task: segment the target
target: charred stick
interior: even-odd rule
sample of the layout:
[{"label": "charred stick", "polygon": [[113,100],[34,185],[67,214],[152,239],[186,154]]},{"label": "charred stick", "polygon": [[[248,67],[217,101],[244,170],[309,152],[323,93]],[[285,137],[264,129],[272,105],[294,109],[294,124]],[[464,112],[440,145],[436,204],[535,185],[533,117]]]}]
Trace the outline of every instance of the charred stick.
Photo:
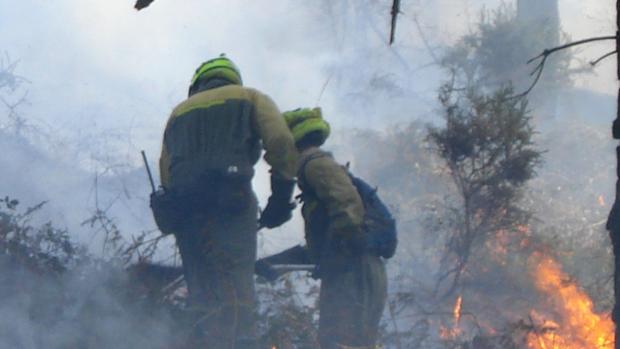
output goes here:
[{"label": "charred stick", "polygon": [[390,39],[389,43],[390,45],[394,42],[395,38],[395,33],[396,27],[397,17],[400,12],[400,0],[393,0],[393,2],[391,12],[391,24]]}]

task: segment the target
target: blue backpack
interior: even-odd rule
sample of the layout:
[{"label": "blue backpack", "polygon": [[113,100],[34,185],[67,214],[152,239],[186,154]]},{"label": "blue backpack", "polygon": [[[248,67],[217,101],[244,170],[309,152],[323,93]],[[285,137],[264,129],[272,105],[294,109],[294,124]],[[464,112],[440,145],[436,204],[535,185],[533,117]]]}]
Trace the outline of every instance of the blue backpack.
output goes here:
[{"label": "blue backpack", "polygon": [[364,218],[364,229],[367,235],[367,247],[370,252],[387,259],[392,257],[395,253],[398,241],[397,236],[396,222],[386,205],[382,201],[377,194],[378,188],[374,188],[362,179],[349,172],[349,175],[363,202],[365,211]]},{"label": "blue backpack", "polygon": [[[396,221],[386,206],[377,194],[378,188],[372,186],[362,179],[352,174],[346,165],[345,167],[352,182],[361,198],[365,210],[363,228],[366,233],[367,249],[371,253],[387,259],[394,256],[398,242],[397,235]],[[327,153],[321,152],[312,155],[305,160],[300,167],[299,173],[302,180],[305,167],[310,160],[325,156],[332,156]]]}]

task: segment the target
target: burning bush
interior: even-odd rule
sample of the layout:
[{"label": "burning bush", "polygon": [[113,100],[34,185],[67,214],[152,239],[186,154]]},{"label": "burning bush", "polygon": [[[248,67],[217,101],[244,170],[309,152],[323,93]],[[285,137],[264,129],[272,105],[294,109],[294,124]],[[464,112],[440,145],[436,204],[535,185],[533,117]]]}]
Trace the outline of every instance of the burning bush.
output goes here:
[{"label": "burning bush", "polygon": [[[497,230],[490,229],[479,238],[464,270],[460,285],[451,297],[441,297],[435,291],[443,252],[454,253],[445,244],[451,234],[465,231],[463,223],[463,202],[448,166],[442,166],[443,159],[440,153],[427,151],[433,148],[423,126],[414,122],[385,133],[359,130],[341,135],[334,151],[352,154],[355,171],[379,187],[380,192],[397,214],[401,242],[396,257],[388,263],[390,279],[390,299],[384,319],[384,345],[389,348],[469,348],[484,349],[507,348],[550,349],[575,348],[609,348],[611,335],[609,311],[611,307],[611,254],[604,226],[613,185],[614,169],[603,159],[591,154],[613,153],[613,146],[605,143],[607,128],[574,121],[560,123],[541,134],[532,134],[527,143],[535,141],[546,149],[543,157],[536,157],[538,175],[519,186],[511,204],[526,218]],[[494,206],[486,208],[490,222],[500,222],[506,211]],[[474,222],[484,216],[474,215]],[[455,138],[463,142],[462,133]],[[467,129],[466,136],[476,131]]]},{"label": "burning bush", "polygon": [[445,112],[446,128],[430,128],[429,137],[441,158],[445,160],[449,175],[458,193],[457,204],[447,204],[446,213],[434,227],[439,227],[444,222],[449,222],[447,226],[448,233],[447,250],[442,261],[443,274],[438,278],[438,286],[447,279],[452,279],[444,295],[451,295],[458,287],[463,273],[469,260],[479,247],[484,246],[488,239],[499,232],[519,232],[518,227],[527,225],[531,214],[518,205],[524,186],[534,175],[534,169],[540,162],[541,152],[534,148],[532,139],[533,131],[527,111],[527,104],[524,100],[511,98],[513,94],[512,88],[504,88],[489,96],[480,95],[475,89],[453,97],[454,91],[451,86],[445,85],[440,98]]}]

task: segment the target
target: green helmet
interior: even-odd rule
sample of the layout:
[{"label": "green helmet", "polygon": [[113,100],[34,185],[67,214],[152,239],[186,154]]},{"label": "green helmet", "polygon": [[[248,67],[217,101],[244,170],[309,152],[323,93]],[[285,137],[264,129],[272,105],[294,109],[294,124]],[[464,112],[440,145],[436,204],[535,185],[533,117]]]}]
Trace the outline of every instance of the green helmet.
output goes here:
[{"label": "green helmet", "polygon": [[322,137],[321,142],[322,143],[327,139],[330,133],[330,125],[322,117],[321,109],[318,107],[313,109],[307,108],[300,108],[283,113],[286,122],[293,135],[295,142],[299,141],[309,134],[317,131]]},{"label": "green helmet", "polygon": [[238,68],[232,61],[223,54],[218,57],[207,61],[201,64],[195,72],[191,80],[190,91],[199,80],[208,80],[214,78],[221,78],[231,82],[232,83],[242,85],[242,79]]}]

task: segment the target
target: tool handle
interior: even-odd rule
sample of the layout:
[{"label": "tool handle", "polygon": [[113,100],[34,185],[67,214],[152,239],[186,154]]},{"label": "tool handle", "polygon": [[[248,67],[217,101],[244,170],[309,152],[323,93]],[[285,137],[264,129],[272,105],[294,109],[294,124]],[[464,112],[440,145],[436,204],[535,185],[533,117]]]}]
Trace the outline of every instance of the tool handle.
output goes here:
[{"label": "tool handle", "polygon": [[146,155],[144,150],[141,151],[142,156],[147,172],[149,178],[150,184],[152,188],[152,192],[155,193],[156,191],[155,183],[154,182],[150,168],[149,164],[148,163]]},{"label": "tool handle", "polygon": [[315,270],[316,266],[313,264],[278,264],[270,266],[276,271],[280,273],[284,273],[296,271],[306,271],[311,272]]}]

